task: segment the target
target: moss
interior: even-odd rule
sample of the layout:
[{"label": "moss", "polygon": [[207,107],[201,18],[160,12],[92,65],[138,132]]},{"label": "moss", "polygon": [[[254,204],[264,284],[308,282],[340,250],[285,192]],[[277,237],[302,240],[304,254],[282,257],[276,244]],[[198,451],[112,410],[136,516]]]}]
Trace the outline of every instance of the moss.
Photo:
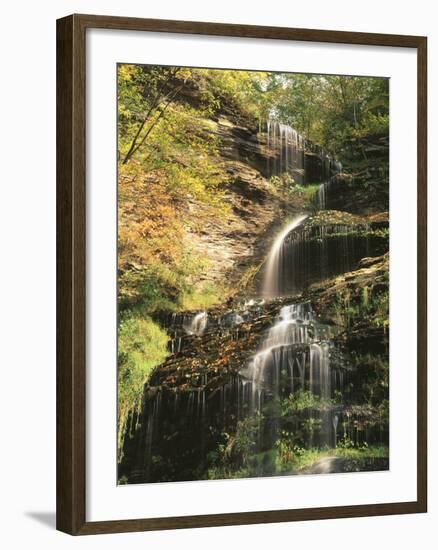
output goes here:
[{"label": "moss", "polygon": [[317,212],[313,215],[308,217],[304,225],[313,227],[317,226],[336,225],[349,225],[347,226],[353,225],[362,224],[366,221],[362,217],[354,215],[348,212],[333,210],[325,210]]},{"label": "moss", "polygon": [[177,310],[182,311],[189,311],[204,310],[221,303],[223,296],[223,292],[213,283],[207,282],[182,292],[180,296],[179,295]]},{"label": "moss", "polygon": [[323,458],[328,457],[341,457],[347,459],[351,462],[348,468],[350,471],[355,470],[359,471],[364,468],[364,464],[371,459],[381,458],[388,458],[389,452],[388,447],[376,446],[369,447],[365,446],[359,448],[355,447],[338,447],[334,449],[295,449],[293,459],[287,463],[281,465],[284,470],[291,469],[300,472],[308,470],[317,462]]},{"label": "moss", "polygon": [[333,400],[329,399],[325,399],[317,395],[312,394],[310,391],[299,390],[289,395],[289,397],[282,402],[282,415],[285,416],[308,409],[321,410],[328,410],[333,404]]},{"label": "moss", "polygon": [[366,322],[371,326],[380,327],[385,327],[389,326],[389,291],[380,287],[366,286],[365,287],[347,288],[337,294],[336,300],[333,306],[338,318],[342,319],[342,323],[346,329],[350,328],[357,322],[363,323]]},{"label": "moss", "polygon": [[129,418],[139,413],[142,401],[144,386],[156,366],[163,362],[168,354],[167,350],[168,334],[148,317],[143,318],[129,317],[121,322],[119,328],[118,351],[118,439],[119,457],[121,456],[124,438]]},{"label": "moss", "polygon": [[303,194],[305,203],[305,207],[310,210],[314,208],[314,206],[315,196],[321,184],[317,183],[315,184],[308,184],[302,188],[303,190]]},{"label": "moss", "polygon": [[[229,463],[220,462],[211,466],[208,470],[206,479],[224,479],[256,477],[263,475],[302,474],[310,472],[312,467],[321,459],[333,457],[343,459],[342,471],[360,471],[376,469],[371,466],[375,460],[385,464],[389,456],[389,449],[385,446],[377,446],[347,447],[339,446],[335,448],[315,448],[305,449],[292,445],[285,439],[279,439],[275,449],[253,455],[245,465],[237,467]],[[220,457],[217,453],[211,453],[209,459],[214,462]]]},{"label": "moss", "polygon": [[363,258],[360,263],[359,269],[327,280],[321,283],[316,283],[310,287],[309,297],[313,306],[322,320],[330,321],[347,330],[353,329],[356,324],[366,327],[381,327],[385,328],[389,326],[389,254],[374,258]]},{"label": "moss", "polygon": [[387,229],[389,222],[389,217],[387,212],[366,216],[356,215],[349,212],[337,210],[321,210],[308,217],[302,227],[305,227],[344,226],[356,226],[360,229],[365,230],[370,230]]}]

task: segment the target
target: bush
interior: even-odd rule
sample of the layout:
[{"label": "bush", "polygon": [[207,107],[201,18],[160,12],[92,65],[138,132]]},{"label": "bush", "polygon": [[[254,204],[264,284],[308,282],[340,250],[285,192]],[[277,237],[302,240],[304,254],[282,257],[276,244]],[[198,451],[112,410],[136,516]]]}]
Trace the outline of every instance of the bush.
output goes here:
[{"label": "bush", "polygon": [[202,285],[194,286],[188,290],[182,292],[178,301],[178,309],[184,311],[205,310],[221,302],[224,294],[212,283],[207,282]]},{"label": "bush", "polygon": [[130,414],[139,412],[141,405],[144,387],[154,367],[163,362],[167,355],[167,346],[168,338],[167,333],[148,317],[144,318],[130,317],[120,322],[119,328],[118,351],[118,439],[119,453],[121,453],[128,419]]}]

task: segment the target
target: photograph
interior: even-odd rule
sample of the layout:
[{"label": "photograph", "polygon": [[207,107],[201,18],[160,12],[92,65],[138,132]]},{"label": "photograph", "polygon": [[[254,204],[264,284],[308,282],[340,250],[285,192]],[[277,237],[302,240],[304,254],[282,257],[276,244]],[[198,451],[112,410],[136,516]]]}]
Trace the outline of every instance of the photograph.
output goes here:
[{"label": "photograph", "polygon": [[118,400],[117,483],[128,484],[376,471],[389,470],[389,78],[286,73],[127,64],[117,64],[118,160]]},{"label": "photograph", "polygon": [[5,159],[3,163],[3,322],[5,439],[1,547],[7,549],[92,550],[105,542],[105,550],[173,548],[177,550],[263,550],[275,543],[327,550],[413,549],[436,534],[438,522],[437,443],[433,420],[438,414],[428,356],[433,356],[434,288],[438,265],[428,247],[438,233],[438,192],[428,151],[438,150],[438,133],[429,130],[438,76],[438,31],[429,2],[404,11],[395,1],[361,9],[342,1],[305,3],[227,2],[79,2],[33,3],[27,1],[4,4],[2,114]]}]

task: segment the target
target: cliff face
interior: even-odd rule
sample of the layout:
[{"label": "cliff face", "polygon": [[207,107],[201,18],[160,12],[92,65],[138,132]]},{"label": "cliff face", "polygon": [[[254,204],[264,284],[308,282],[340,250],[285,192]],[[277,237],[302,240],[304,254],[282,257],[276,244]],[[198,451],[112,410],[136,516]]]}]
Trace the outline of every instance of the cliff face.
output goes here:
[{"label": "cliff face", "polygon": [[[171,356],[155,370],[145,390],[143,409],[138,416],[133,416],[129,425],[133,435],[125,439],[125,454],[119,468],[119,477],[131,482],[209,479],[221,445],[229,462],[237,459],[233,441],[251,410],[252,399],[250,373],[246,371],[263,344],[264,339],[275,327],[281,313],[291,302],[291,297],[263,302],[251,301],[211,308],[201,324],[196,321],[197,315],[191,313],[170,315],[161,321],[172,337],[170,342]],[[331,369],[337,370],[334,379],[343,384],[342,403],[337,396],[330,413],[341,420],[345,441],[350,444],[375,444],[387,438],[386,406],[388,382],[388,330],[384,320],[384,303],[387,296],[388,260],[386,256],[362,259],[358,269],[312,285],[303,295],[294,297],[293,301],[312,305],[318,322],[311,328],[333,335],[336,344],[328,349]],[[284,390],[285,379],[291,377],[296,388],[311,388],[312,373],[316,374],[315,365],[306,363],[318,347],[295,343],[283,366],[280,387]],[[388,457],[368,457],[358,463],[348,458],[338,459],[323,473],[388,469]],[[267,452],[262,465],[251,474],[244,470],[245,476],[278,474],[270,460],[272,453]],[[282,473],[317,473],[318,462],[299,472],[291,470]],[[267,440],[276,419],[269,416],[264,436]],[[317,427],[310,435],[313,442],[319,433]],[[305,407],[303,426],[308,420],[309,410]],[[278,421],[287,424],[288,418],[281,414]],[[220,471],[220,477],[228,477],[229,473]],[[311,407],[311,413],[317,417],[319,413]]]},{"label": "cliff face", "polygon": [[[368,137],[350,146],[348,174],[338,161],[282,123],[271,122],[262,130],[225,100],[219,110],[209,116],[200,110],[190,129],[194,137],[207,133],[216,146],[206,157],[219,175],[221,199],[227,206],[221,215],[209,215],[211,204],[185,194],[182,215],[188,248],[207,261],[193,277],[193,285],[212,281],[221,294],[215,305],[182,305],[178,314],[163,308],[154,312],[154,320],[168,337],[168,357],[153,370],[145,386],[141,408],[129,416],[119,468],[119,480],[134,483],[320,472],[377,470],[388,468],[388,382],[389,233],[387,169],[388,145],[384,138]],[[362,457],[326,457],[302,471],[297,455],[316,448],[336,451],[339,436],[343,452],[354,447]],[[196,108],[200,104],[199,89],[192,87],[179,99]],[[376,454],[367,453],[372,445]]]},{"label": "cliff face", "polygon": [[346,159],[346,171],[336,176],[330,183],[327,189],[326,204],[327,208],[362,214],[370,214],[389,210],[389,136],[370,135],[351,142],[349,145],[351,150]]},{"label": "cliff face", "polygon": [[[266,172],[270,154],[255,128],[244,127],[235,123],[229,118],[221,117],[217,121],[209,120],[209,130],[218,136],[220,144],[219,149],[223,165],[229,177],[229,181],[225,184],[225,198],[230,207],[229,213],[221,219],[210,219],[203,228],[191,234],[190,239],[196,247],[209,261],[209,269],[206,278],[216,280],[225,280],[232,286],[237,283],[247,269],[260,263],[265,255],[272,235],[285,218],[294,213],[295,207],[272,184],[267,177]],[[195,216],[202,206],[193,202],[190,207]]]},{"label": "cliff face", "polygon": [[[225,280],[230,287],[243,288],[257,271],[267,254],[274,236],[287,220],[310,206],[300,194],[291,195],[291,188],[285,188],[278,176],[271,178],[272,166],[281,162],[282,150],[267,143],[267,134],[247,122],[246,126],[232,115],[222,115],[213,119],[208,119],[205,125],[218,139],[221,162],[229,177],[229,181],[224,185],[226,201],[231,207],[230,212],[221,219],[210,219],[201,230],[197,230],[190,235],[191,242],[209,261],[210,268],[204,279]],[[305,181],[320,182],[327,176],[323,158],[310,148],[303,153],[303,168],[301,176]],[[202,205],[192,202],[190,206],[192,214],[197,215],[203,209]]]}]

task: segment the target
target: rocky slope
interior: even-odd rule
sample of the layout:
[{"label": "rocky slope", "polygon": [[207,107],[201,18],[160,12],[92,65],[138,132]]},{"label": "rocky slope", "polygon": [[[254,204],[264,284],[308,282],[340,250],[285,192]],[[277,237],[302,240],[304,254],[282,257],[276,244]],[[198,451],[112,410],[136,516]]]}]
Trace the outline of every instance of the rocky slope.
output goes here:
[{"label": "rocky slope", "polygon": [[[303,209],[303,197],[293,197],[271,181],[272,166],[279,163],[283,152],[267,142],[266,128],[259,128],[254,120],[244,115],[227,97],[220,100],[220,107],[214,114],[199,123],[200,133],[207,133],[217,139],[220,161],[229,178],[222,188],[225,192],[225,200],[230,206],[230,212],[221,219],[210,219],[203,228],[191,232],[189,238],[196,250],[209,260],[209,267],[203,279],[224,282],[231,293],[246,286],[266,256],[274,236],[285,221]],[[304,155],[304,165],[306,169],[306,180],[314,182],[322,181],[324,172],[324,151],[309,142]],[[179,100],[198,108],[202,103],[202,93],[194,82],[179,96]],[[189,212],[195,217],[206,207],[192,200]]]},{"label": "rocky slope", "polygon": [[[221,219],[211,219],[188,236],[192,244],[210,263],[204,280],[224,282],[230,290],[222,305],[203,311],[191,311],[175,314],[158,313],[156,319],[169,335],[169,358],[153,370],[145,390],[142,411],[130,418],[119,475],[121,480],[132,482],[207,479],[215,476],[208,470],[222,451],[225,463],[243,423],[255,418],[253,401],[262,394],[253,390],[246,371],[274,326],[281,323],[283,306],[303,305],[315,312],[316,319],[299,319],[300,340],[278,346],[282,368],[278,377],[314,397],[312,402],[293,414],[268,413],[264,429],[265,443],[282,426],[301,434],[300,446],[311,447],[319,430],[311,425],[315,419],[328,425],[327,433],[331,433],[333,422],[342,424],[344,444],[357,446],[387,442],[388,422],[388,390],[389,224],[385,174],[380,173],[380,158],[386,158],[386,143],[380,141],[376,149],[371,141],[360,153],[376,158],[365,174],[361,162],[354,159],[361,175],[355,178],[343,172],[332,179],[326,189],[324,209],[318,212],[306,205],[309,216],[298,228],[286,236],[283,258],[285,275],[294,282],[284,297],[266,301],[259,299],[264,273],[261,267],[284,221],[304,211],[304,202],[278,188],[270,179],[269,167],[280,153],[267,145],[266,136],[247,119],[240,116],[229,104],[214,118],[204,119],[203,128],[218,138],[221,162],[229,177],[224,187],[230,212]],[[330,456],[301,473],[388,468],[388,457],[384,456],[360,466],[348,459]],[[315,364],[322,371],[322,359],[314,363],[316,349],[331,367],[329,389],[324,401],[322,388],[314,385]],[[278,473],[272,464],[274,449],[266,444],[258,447],[263,463],[244,475]],[[310,148],[304,161],[314,182],[319,180],[322,159]],[[292,395],[291,387],[277,380],[278,399]],[[204,207],[193,200],[188,207],[195,218]],[[187,101],[197,103],[197,92],[193,90]],[[334,445],[330,438],[320,444]],[[222,470],[218,477],[227,477]]]},{"label": "rocky slope", "polygon": [[[228,287],[232,288],[240,284],[248,269],[257,268],[265,257],[274,235],[286,218],[296,213],[300,205],[291,203],[290,198],[275,187],[268,178],[267,167],[273,153],[267,148],[265,139],[256,128],[243,126],[236,123],[233,119],[223,116],[215,120],[209,119],[206,127],[219,138],[221,161],[229,177],[229,181],[225,184],[225,197],[232,210],[221,219],[210,219],[202,229],[192,233],[190,239],[198,251],[209,260],[209,268],[205,278],[217,281],[226,281]],[[194,217],[204,207],[194,202],[190,206]]]}]

